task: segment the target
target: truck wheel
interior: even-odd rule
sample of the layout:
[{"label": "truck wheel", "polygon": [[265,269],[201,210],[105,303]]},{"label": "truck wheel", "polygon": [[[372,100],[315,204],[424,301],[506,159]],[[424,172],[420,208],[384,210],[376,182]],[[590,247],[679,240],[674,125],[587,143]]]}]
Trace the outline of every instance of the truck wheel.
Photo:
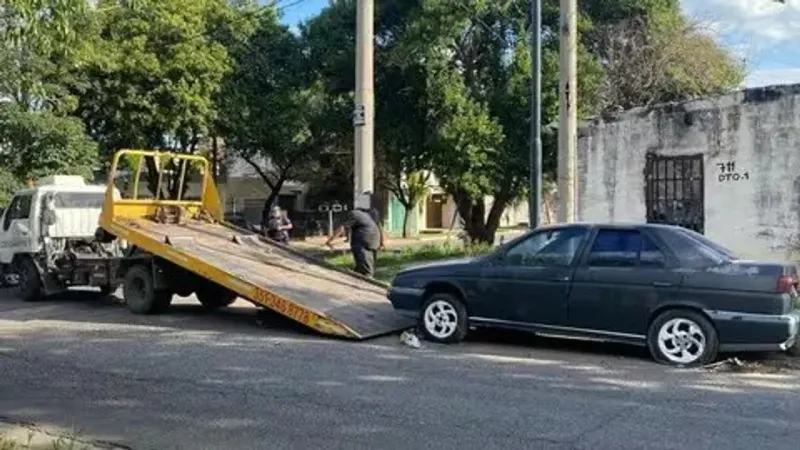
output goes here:
[{"label": "truck wheel", "polygon": [[153,314],[162,312],[169,307],[173,293],[166,291],[155,291],[152,273],[149,267],[142,265],[137,265],[128,269],[125,276],[123,288],[123,296],[129,310],[136,314]]},{"label": "truck wheel", "polygon": [[196,291],[196,295],[201,304],[207,309],[212,310],[226,307],[234,303],[237,298],[237,294],[224,287],[217,284],[208,282],[210,283],[205,283]]},{"label": "truck wheel", "polygon": [[42,299],[42,280],[38,269],[34,261],[29,258],[25,257],[18,261],[15,265],[16,272],[18,276],[18,294],[23,301],[30,302],[36,301]]}]

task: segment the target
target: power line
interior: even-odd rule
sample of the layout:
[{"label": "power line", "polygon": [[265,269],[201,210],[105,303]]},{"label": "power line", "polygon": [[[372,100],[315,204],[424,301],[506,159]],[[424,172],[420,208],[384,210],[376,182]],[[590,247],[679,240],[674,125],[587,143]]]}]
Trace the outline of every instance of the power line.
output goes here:
[{"label": "power line", "polygon": [[282,12],[286,9],[292,7],[297,6],[309,0],[296,0],[296,1],[289,3],[279,7],[277,12]]}]

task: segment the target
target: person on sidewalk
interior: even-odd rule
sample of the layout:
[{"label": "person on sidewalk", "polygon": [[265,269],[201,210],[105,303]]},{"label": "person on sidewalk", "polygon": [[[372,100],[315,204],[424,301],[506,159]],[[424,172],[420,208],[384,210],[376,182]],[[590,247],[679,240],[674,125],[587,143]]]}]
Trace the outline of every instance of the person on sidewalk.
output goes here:
[{"label": "person on sidewalk", "polygon": [[384,248],[384,236],[379,215],[374,206],[375,202],[372,195],[363,195],[353,210],[347,213],[345,219],[328,239],[325,245],[333,250],[332,242],[345,234],[346,230],[350,230],[350,248],[355,264],[355,272],[370,278],[374,277],[375,264],[377,257],[377,251]]},{"label": "person on sidewalk", "polygon": [[288,245],[289,241],[289,231],[294,228],[285,211],[282,211],[280,207],[276,205],[271,208],[267,225],[267,237],[277,242]]}]

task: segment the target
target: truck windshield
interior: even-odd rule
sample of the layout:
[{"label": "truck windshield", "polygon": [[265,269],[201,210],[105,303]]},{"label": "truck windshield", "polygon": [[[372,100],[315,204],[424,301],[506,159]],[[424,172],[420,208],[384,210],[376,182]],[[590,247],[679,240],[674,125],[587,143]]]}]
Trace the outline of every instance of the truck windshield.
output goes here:
[{"label": "truck windshield", "polygon": [[68,209],[91,208],[101,208],[104,200],[104,192],[59,192],[54,195],[54,201],[56,209]]}]

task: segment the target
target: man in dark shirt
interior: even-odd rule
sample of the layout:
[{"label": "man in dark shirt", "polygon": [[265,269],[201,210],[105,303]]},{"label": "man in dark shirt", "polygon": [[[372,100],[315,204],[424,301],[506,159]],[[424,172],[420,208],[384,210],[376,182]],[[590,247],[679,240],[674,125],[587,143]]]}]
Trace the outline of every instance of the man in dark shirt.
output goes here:
[{"label": "man in dark shirt", "polygon": [[327,240],[326,245],[332,248],[332,241],[344,235],[345,229],[350,229],[350,248],[354,259],[356,272],[369,277],[373,277],[377,250],[383,247],[384,241],[379,215],[376,208],[357,208],[347,213],[346,219]]}]

